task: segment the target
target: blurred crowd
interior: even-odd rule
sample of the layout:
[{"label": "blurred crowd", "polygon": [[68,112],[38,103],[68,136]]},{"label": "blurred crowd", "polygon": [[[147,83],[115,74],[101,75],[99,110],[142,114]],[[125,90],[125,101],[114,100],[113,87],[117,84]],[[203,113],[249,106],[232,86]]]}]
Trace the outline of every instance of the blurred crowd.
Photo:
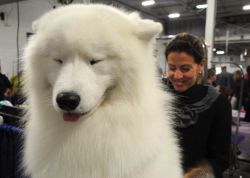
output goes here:
[{"label": "blurred crowd", "polygon": [[6,75],[1,72],[1,66],[0,68],[0,101],[4,101],[8,103],[8,105],[18,105],[22,104],[25,100],[25,98],[22,91],[23,82],[22,79],[22,74],[21,70],[17,75],[13,76],[10,80]]},{"label": "blurred crowd", "polygon": [[[207,76],[207,84],[212,86],[219,92],[228,98],[228,99],[231,103],[232,107],[232,109],[239,110],[244,110],[246,113],[244,120],[249,122],[250,120],[250,66],[247,66],[246,71],[241,72],[241,70],[236,70],[232,73],[227,71],[227,67],[222,65],[221,69],[221,73],[217,74],[216,75],[216,71],[215,67],[208,69]],[[240,100],[240,95],[242,94],[241,103]]]}]

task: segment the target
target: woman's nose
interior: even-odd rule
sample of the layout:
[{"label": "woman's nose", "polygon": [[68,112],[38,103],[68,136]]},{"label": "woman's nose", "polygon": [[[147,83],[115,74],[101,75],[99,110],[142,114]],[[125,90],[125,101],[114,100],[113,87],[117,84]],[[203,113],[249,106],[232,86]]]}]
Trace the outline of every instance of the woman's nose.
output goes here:
[{"label": "woman's nose", "polygon": [[174,74],[174,78],[177,79],[179,79],[183,77],[183,75],[181,71],[177,70],[176,70]]}]

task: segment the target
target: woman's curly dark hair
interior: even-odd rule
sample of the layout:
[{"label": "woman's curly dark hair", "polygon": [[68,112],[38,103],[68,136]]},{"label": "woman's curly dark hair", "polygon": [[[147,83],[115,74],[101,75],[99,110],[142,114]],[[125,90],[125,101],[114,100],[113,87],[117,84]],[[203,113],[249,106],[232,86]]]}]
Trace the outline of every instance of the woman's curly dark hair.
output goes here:
[{"label": "woman's curly dark hair", "polygon": [[165,52],[166,59],[167,59],[170,52],[185,52],[190,55],[194,57],[195,63],[200,64],[202,60],[206,58],[206,46],[198,37],[191,35],[187,33],[179,33],[181,34],[177,34],[175,38],[167,45]]}]

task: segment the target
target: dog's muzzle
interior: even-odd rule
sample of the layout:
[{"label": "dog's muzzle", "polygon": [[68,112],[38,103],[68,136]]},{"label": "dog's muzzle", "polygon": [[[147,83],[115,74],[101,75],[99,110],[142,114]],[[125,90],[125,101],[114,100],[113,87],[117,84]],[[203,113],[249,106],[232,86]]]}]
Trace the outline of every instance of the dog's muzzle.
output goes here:
[{"label": "dog's muzzle", "polygon": [[62,111],[63,109],[63,117],[65,121],[74,122],[78,120],[82,115],[83,114],[75,113],[74,111],[78,106],[80,102],[80,97],[77,93],[71,92],[62,92],[58,94],[56,98],[56,103],[57,101],[58,106]]},{"label": "dog's muzzle", "polygon": [[57,102],[59,108],[63,110],[63,111],[70,112],[76,109],[80,102],[80,96],[77,94],[73,92],[62,92],[58,94],[56,98],[56,102]]}]

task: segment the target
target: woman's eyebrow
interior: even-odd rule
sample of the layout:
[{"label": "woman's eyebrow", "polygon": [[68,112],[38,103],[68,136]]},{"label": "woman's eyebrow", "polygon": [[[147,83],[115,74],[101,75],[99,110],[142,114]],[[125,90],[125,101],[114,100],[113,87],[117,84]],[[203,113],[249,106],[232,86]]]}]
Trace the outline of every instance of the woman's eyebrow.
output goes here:
[{"label": "woman's eyebrow", "polygon": [[179,67],[192,67],[192,65],[188,64],[184,64]]},{"label": "woman's eyebrow", "polygon": [[177,66],[174,64],[170,64],[168,63],[169,66]]}]

